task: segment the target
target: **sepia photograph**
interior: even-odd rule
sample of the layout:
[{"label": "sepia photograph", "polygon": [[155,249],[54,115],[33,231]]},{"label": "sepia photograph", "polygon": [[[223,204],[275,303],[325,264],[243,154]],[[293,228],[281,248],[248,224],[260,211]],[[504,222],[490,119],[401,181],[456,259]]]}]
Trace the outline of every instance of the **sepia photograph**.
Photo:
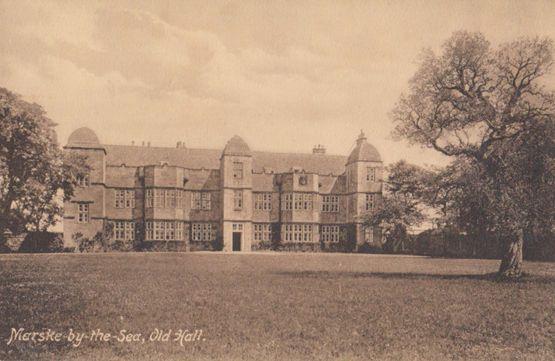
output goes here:
[{"label": "sepia photograph", "polygon": [[0,0],[0,361],[52,360],[333,361],[555,361],[555,0],[111,0]]}]

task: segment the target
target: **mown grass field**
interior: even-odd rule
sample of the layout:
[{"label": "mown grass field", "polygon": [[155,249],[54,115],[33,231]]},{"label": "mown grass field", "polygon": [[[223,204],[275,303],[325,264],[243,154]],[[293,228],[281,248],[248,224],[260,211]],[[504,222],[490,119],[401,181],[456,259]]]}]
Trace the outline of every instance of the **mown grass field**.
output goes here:
[{"label": "mown grass field", "polygon": [[[494,272],[499,262],[486,260],[460,260],[411,257],[329,254],[218,254],[136,253],[132,254],[98,254],[0,255],[0,359],[137,360],[486,360],[555,360],[555,263],[525,263],[528,279],[517,283],[498,283],[483,275]],[[119,343],[116,338],[106,342],[85,340],[77,348],[66,342],[32,342],[20,341],[7,345],[12,327],[40,331],[47,328],[65,333],[71,330],[89,333],[95,329],[116,334],[123,329],[142,334],[146,342]],[[149,341],[150,333],[155,329],[203,329],[202,340],[188,343]]]}]

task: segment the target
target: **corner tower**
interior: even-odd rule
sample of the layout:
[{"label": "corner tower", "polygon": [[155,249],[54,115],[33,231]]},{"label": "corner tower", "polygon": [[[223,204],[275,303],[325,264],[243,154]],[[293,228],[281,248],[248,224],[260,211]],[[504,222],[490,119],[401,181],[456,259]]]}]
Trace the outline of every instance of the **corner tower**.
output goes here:
[{"label": "corner tower", "polygon": [[371,245],[379,243],[381,237],[378,229],[364,229],[360,218],[365,212],[369,211],[381,201],[382,189],[383,163],[380,155],[376,148],[367,142],[367,139],[362,130],[356,141],[355,146],[348,158],[346,165],[347,203],[347,220],[350,229],[349,234],[350,238],[356,240],[357,248],[367,244]]},{"label": "corner tower", "polygon": [[220,159],[222,219],[221,230],[224,251],[250,251],[252,238],[252,171],[253,163],[252,154],[249,147],[241,137],[236,135],[227,142]]},{"label": "corner tower", "polygon": [[87,162],[91,168],[90,174],[88,176],[78,180],[79,184],[71,200],[64,202],[64,215],[63,219],[64,227],[64,246],[75,246],[72,236],[76,233],[80,233],[86,237],[91,237],[103,229],[103,224],[106,214],[105,208],[106,152],[94,131],[85,127],[76,130],[69,136],[67,145],[64,148],[64,152],[85,156]]}]

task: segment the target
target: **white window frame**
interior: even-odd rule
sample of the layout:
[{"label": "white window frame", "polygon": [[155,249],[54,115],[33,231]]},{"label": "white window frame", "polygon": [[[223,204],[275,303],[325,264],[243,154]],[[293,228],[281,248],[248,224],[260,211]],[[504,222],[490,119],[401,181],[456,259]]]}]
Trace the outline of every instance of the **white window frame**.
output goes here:
[{"label": "white window frame", "polygon": [[234,190],[233,193],[233,198],[234,210],[242,210],[243,208],[243,190]]},{"label": "white window frame", "polygon": [[367,193],[366,196],[365,208],[367,212],[368,211],[372,210],[375,208],[375,204],[376,200],[375,194],[371,193]]},{"label": "white window frame", "polygon": [[376,178],[376,168],[374,167],[367,167],[367,169],[366,180],[369,182],[375,182]]},{"label": "white window frame", "polygon": [[77,177],[77,183],[78,187],[86,187],[90,186],[90,179],[89,174],[85,174],[85,175]]},{"label": "white window frame", "polygon": [[90,207],[89,203],[78,203],[77,206],[78,214],[77,219],[78,223],[89,223],[90,221]]},{"label": "white window frame", "polygon": [[154,206],[154,190],[150,188],[148,189],[146,189],[145,200],[145,208],[153,208]]},{"label": "white window frame", "polygon": [[322,198],[322,212],[329,213],[335,213],[339,211],[339,196],[337,195],[323,195]]},{"label": "white window frame", "polygon": [[235,161],[233,161],[232,168],[232,173],[233,179],[240,180],[244,179],[243,178],[243,174],[244,170],[243,162]]}]

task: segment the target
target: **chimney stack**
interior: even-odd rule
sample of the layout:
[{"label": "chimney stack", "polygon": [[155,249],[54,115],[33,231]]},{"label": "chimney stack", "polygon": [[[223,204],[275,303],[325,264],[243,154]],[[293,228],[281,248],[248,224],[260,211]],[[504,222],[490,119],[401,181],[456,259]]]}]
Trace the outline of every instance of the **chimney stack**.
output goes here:
[{"label": "chimney stack", "polygon": [[326,154],[326,149],[323,145],[319,144],[315,146],[314,145],[312,152],[313,150],[313,154]]}]

